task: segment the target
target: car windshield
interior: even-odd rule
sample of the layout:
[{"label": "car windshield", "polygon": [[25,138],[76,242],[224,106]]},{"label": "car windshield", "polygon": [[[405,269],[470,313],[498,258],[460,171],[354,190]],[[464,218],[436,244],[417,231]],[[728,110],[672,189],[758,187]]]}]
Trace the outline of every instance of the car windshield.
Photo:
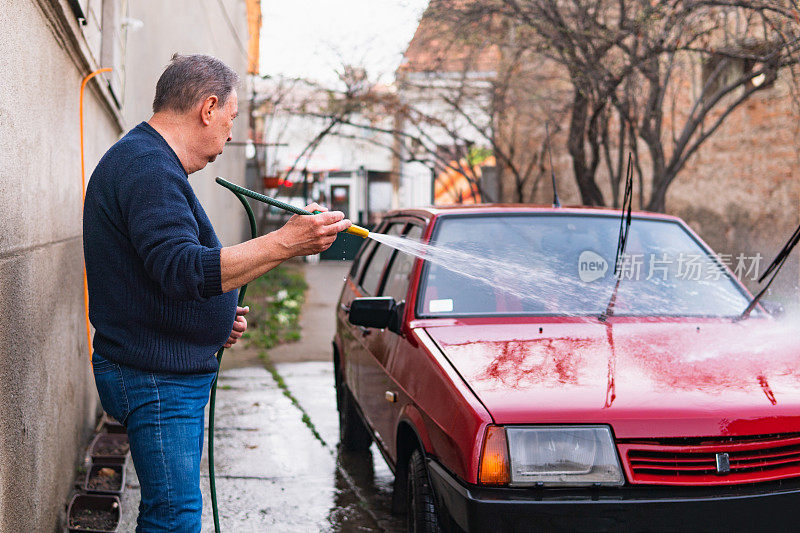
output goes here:
[{"label": "car windshield", "polygon": [[619,282],[613,314],[629,316],[736,316],[747,306],[748,299],[718,258],[700,244],[681,224],[668,220],[633,218],[626,251],[615,276],[615,261],[620,222],[618,216],[596,215],[521,214],[515,215],[442,216],[438,221],[431,240],[432,247],[423,272],[417,310],[418,316],[555,315],[599,315],[606,311],[618,278]]}]

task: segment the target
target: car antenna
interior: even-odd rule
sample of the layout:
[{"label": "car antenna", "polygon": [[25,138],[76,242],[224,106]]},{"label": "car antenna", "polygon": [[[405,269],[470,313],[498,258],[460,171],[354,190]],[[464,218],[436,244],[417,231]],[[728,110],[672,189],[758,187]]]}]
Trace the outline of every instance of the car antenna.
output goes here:
[{"label": "car antenna", "polygon": [[620,221],[620,227],[615,261],[614,272],[616,279],[615,286],[606,309],[599,317],[600,321],[605,322],[611,316],[612,316],[621,279],[619,272],[621,268],[621,260],[624,255],[628,239],[629,230],[631,222],[633,177],[632,170],[632,153],[629,153],[628,165],[626,173],[626,182],[622,205],[622,211]]},{"label": "car antenna", "polygon": [[553,208],[560,208],[561,204],[558,196],[557,191],[555,176],[552,160],[552,155],[550,139],[549,132],[549,126],[548,122],[545,123],[546,131],[546,139],[548,150],[548,154],[551,173],[551,177],[554,197],[553,200]]},{"label": "car antenna", "polygon": [[791,252],[800,240],[800,226],[797,228],[769,266],[759,278],[759,283],[763,282],[766,277],[772,272],[772,276],[762,290],[754,297],[746,308],[736,320],[742,320],[748,318],[755,307],[761,298],[767,291]]}]

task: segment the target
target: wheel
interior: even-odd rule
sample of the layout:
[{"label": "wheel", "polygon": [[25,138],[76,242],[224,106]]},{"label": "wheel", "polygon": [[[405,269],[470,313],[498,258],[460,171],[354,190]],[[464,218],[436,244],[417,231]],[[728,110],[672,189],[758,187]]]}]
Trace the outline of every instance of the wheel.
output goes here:
[{"label": "wheel", "polygon": [[356,409],[353,396],[339,372],[337,372],[336,379],[336,387],[337,407],[339,415],[339,435],[341,448],[345,451],[364,451],[368,449],[372,442],[372,436]]},{"label": "wheel", "polygon": [[438,516],[436,510],[433,489],[431,485],[423,455],[419,450],[415,450],[409,459],[407,471],[407,524],[409,533],[441,533]]}]

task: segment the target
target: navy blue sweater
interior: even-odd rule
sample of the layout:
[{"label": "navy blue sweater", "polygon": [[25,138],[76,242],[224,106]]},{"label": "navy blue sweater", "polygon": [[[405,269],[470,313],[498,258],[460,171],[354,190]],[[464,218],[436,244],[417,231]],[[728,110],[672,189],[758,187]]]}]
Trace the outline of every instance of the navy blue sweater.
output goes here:
[{"label": "navy blue sweater", "polygon": [[193,191],[178,157],[161,135],[144,121],[127,134],[108,150],[91,176],[86,194],[83,223],[85,259],[88,279],[90,319],[95,328],[94,349],[104,357],[117,363],[149,371],[180,373],[216,372],[218,364],[214,354],[227,341],[235,316],[237,291],[221,292],[220,243],[207,216]]}]

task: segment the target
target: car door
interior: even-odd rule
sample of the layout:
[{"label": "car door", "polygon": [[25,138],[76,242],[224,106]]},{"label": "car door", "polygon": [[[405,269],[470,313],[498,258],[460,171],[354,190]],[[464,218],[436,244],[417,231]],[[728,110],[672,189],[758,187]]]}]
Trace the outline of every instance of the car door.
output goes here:
[{"label": "car door", "polygon": [[[378,243],[373,240],[367,240],[357,254],[342,290],[338,307],[336,311],[337,321],[336,329],[339,340],[341,372],[341,376],[352,393],[357,397],[357,377],[358,367],[356,363],[358,358],[358,352],[363,349],[360,339],[360,329],[349,322],[348,318],[350,301],[354,298],[363,295],[358,284],[365,270],[365,266],[369,261]],[[385,232],[387,224],[383,224],[374,231],[381,233]]]},{"label": "car door", "polygon": [[[403,336],[388,329],[371,328],[364,338],[367,357],[359,369],[358,382],[361,395],[360,400],[363,412],[378,435],[381,445],[392,454],[394,446],[396,427],[396,420],[401,404],[397,402],[399,390],[389,373],[392,358],[398,350],[398,346],[404,341]],[[409,282],[415,260],[414,256],[396,251],[391,256],[377,292],[378,296],[391,296],[399,306],[404,305],[409,286]],[[407,238],[418,240],[422,237],[422,225],[410,225],[405,234]]]},{"label": "car door", "polygon": [[[342,336],[344,345],[346,370],[348,374],[348,382],[355,397],[363,412],[362,395],[359,376],[362,372],[369,359],[367,341],[373,330],[369,328],[354,325],[345,320],[346,335]],[[354,281],[355,287],[349,300],[342,299],[343,308],[349,307],[353,297],[366,296],[377,296],[384,273],[394,250],[386,245],[376,243],[371,249],[365,250],[368,254],[365,259],[365,265]],[[391,235],[400,235],[406,223],[390,223],[377,231]]]}]

